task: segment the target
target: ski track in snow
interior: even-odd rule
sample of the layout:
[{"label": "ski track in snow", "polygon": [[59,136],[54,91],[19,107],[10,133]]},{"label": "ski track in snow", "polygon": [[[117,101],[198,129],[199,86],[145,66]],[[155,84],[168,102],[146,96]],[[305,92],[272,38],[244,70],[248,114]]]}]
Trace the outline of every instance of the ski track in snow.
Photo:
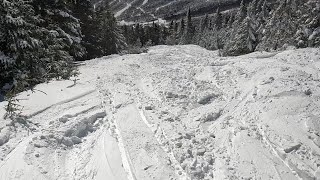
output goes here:
[{"label": "ski track in snow", "polygon": [[[132,4],[136,1],[133,1],[129,3],[126,3],[126,6],[122,9],[115,13],[115,17],[119,17],[127,10],[131,7],[132,7]],[[142,7],[149,2],[147,1],[149,0],[144,0],[142,4],[138,7],[134,7],[139,10],[143,13],[147,13],[151,16],[153,17],[151,18],[157,19],[157,18],[154,14],[150,12],[146,12]],[[131,25],[137,23],[135,22],[127,22],[123,20],[119,23],[122,24]],[[158,23],[165,24],[166,24],[165,20],[164,20],[160,18],[158,19]],[[144,22],[146,23],[141,23],[144,24],[151,24],[154,22]]]},{"label": "ski track in snow", "polygon": [[135,0],[129,3],[126,3],[126,6],[122,9],[117,12],[116,12],[114,16],[117,17],[121,16],[122,14],[123,13],[130,8],[135,1]]},{"label": "ski track in snow", "polygon": [[149,0],[144,0],[142,4],[142,6],[143,6],[148,3]]},{"label": "ski track in snow", "polygon": [[[85,62],[80,68],[81,76],[74,86],[71,81],[59,81],[37,86],[39,93],[24,92],[19,95],[25,108],[22,112],[33,124],[29,128],[34,131],[31,135],[26,129],[18,126],[16,131],[8,129],[9,122],[2,120],[0,126],[0,140],[4,143],[0,148],[0,179],[97,179],[120,180],[179,179],[183,180],[222,179],[317,179],[320,174],[320,139],[319,135],[320,99],[320,72],[320,49],[310,49],[291,50],[275,53],[254,53],[237,57],[218,57],[216,51],[208,51],[197,46],[187,46],[161,46],[151,47],[147,53],[132,55],[113,55]],[[9,137],[9,141],[4,141],[4,137]]]},{"label": "ski track in snow", "polygon": [[163,5],[156,8],[156,12],[163,8],[164,8],[171,5],[172,4],[176,2],[177,2],[177,0],[173,0],[175,1],[172,1],[168,3]]}]

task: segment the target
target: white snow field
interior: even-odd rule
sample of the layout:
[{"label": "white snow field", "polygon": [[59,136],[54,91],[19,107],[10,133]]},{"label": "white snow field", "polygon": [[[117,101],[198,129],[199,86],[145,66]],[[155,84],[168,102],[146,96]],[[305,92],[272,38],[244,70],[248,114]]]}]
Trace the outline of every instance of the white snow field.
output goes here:
[{"label": "white snow field", "polygon": [[133,180],[218,179],[267,179],[292,180],[297,179],[320,180],[320,49],[305,49],[291,50],[275,53],[258,52],[238,57],[219,57],[217,51],[209,51],[194,45],[184,46],[158,46],[150,48],[148,53],[133,55],[114,55],[88,61],[80,68],[81,74],[75,84],[71,81],[55,81],[37,86],[35,92],[24,92],[19,95],[20,103],[24,107],[21,113],[28,117],[29,126],[10,126],[10,121],[2,119],[5,103],[1,102],[0,137],[0,180],[16,179],[63,180],[75,179],[80,180]]}]

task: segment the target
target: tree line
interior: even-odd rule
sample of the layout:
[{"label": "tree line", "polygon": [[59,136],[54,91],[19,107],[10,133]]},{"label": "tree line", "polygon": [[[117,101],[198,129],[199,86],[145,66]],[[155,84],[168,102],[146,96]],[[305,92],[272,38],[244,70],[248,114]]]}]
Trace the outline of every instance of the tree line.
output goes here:
[{"label": "tree line", "polygon": [[196,44],[211,50],[220,50],[221,54],[227,56],[232,56],[244,54],[259,50],[263,50],[268,51],[286,48],[288,46],[294,46],[298,48],[311,47],[320,47],[320,2],[316,0],[278,0],[274,1],[260,0],[254,0],[249,3],[242,0],[239,9],[222,12],[218,9],[214,15],[206,15],[202,18],[192,18],[190,9],[188,10],[187,17],[183,18],[179,21],[172,21],[169,26],[169,35],[166,42],[170,44]]},{"label": "tree line", "polygon": [[183,44],[195,44],[210,50],[220,50],[221,55],[228,56],[234,56],[249,53],[258,50],[263,50],[267,51],[283,49],[289,46],[294,46],[298,48],[309,47],[320,47],[320,2],[316,0],[273,0],[275,1],[259,0],[245,1],[241,0],[240,8],[221,12],[219,7],[213,15],[206,14],[203,18],[192,17],[192,11],[188,9],[186,17],[176,20],[172,20],[168,26],[162,26],[155,24],[142,26],[137,24],[130,27],[124,26],[124,33],[127,40],[128,44],[142,46],[164,44],[170,45]]},{"label": "tree line", "polygon": [[100,5],[99,7],[94,9],[90,0],[0,0],[0,89],[7,92],[12,91],[21,91],[38,83],[47,81],[53,78],[62,79],[66,79],[77,73],[74,65],[74,61],[89,59],[111,54],[117,53],[126,45],[123,37],[115,19],[107,4]]},{"label": "tree line", "polygon": [[68,78],[76,73],[73,62],[79,60],[90,59],[116,53],[133,48],[138,48],[162,44],[172,45],[181,44],[196,44],[210,50],[220,50],[221,55],[232,56],[244,54],[259,50],[269,51],[293,46],[300,47],[320,47],[320,3],[316,0],[275,0],[271,1],[263,0],[242,1],[239,8],[221,12],[219,7],[214,14],[208,14],[203,17],[192,17],[192,10],[188,9],[186,16],[178,20],[171,21],[168,25],[162,25],[155,23],[118,26],[116,19],[107,4],[99,4],[99,8],[94,8],[89,0],[27,0],[0,0],[0,86],[7,90],[14,88],[22,90],[38,83],[47,81],[53,78]]}]

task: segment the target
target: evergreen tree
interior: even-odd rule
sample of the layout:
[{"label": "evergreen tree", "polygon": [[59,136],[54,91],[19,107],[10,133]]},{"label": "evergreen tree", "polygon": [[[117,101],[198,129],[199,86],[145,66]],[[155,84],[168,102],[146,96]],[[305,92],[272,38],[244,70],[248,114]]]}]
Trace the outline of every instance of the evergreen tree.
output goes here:
[{"label": "evergreen tree", "polygon": [[215,21],[215,27],[218,31],[219,30],[222,28],[222,15],[220,11],[220,10],[219,6],[217,9]]},{"label": "evergreen tree", "polygon": [[145,31],[143,26],[141,26],[139,30],[139,36],[141,43],[142,46],[145,46],[148,40],[148,38]]},{"label": "evergreen tree", "polygon": [[[305,15],[299,18],[299,23],[304,25],[301,25],[296,33],[295,38],[295,43],[297,47],[320,47],[320,2],[314,1],[310,1],[306,2],[296,1],[297,2],[293,2],[293,8],[292,10],[298,14],[295,15],[295,19],[302,15],[299,14],[303,14]],[[295,5],[299,6],[299,10],[298,11],[294,11],[295,7],[294,8]],[[303,23],[306,22],[308,23]]]},{"label": "evergreen tree", "polygon": [[293,38],[298,30],[299,24],[298,19],[293,17],[294,11],[293,13],[290,4],[289,5],[287,1],[281,1],[280,0],[279,5],[275,11],[274,10],[272,16],[266,25],[264,30],[263,31],[263,37],[261,42],[259,45],[258,49],[261,50],[269,50],[271,49],[275,50],[281,48],[285,45],[294,45],[294,40]]},{"label": "evergreen tree", "polygon": [[0,52],[2,52],[0,64],[1,68],[4,72],[1,71],[0,83],[1,87],[6,83],[15,81],[20,84],[15,83],[16,86],[22,86],[22,88],[36,82],[30,82],[26,81],[27,78],[35,81],[34,77],[43,77],[44,68],[44,63],[40,60],[44,50],[42,41],[39,39],[42,35],[42,29],[38,25],[41,20],[36,16],[33,8],[27,1],[17,0],[14,1],[0,0],[0,25],[1,29]]},{"label": "evergreen tree", "polygon": [[251,17],[255,16],[257,13],[257,8],[258,4],[257,0],[253,0],[253,1],[249,3],[248,9],[247,9],[249,14],[250,14]]},{"label": "evergreen tree", "polygon": [[265,3],[265,0],[259,0],[257,1],[256,12],[258,13],[262,11],[263,4]]},{"label": "evergreen tree", "polygon": [[183,18],[182,18],[180,22],[180,24],[179,35],[182,36],[185,31],[185,22]]},{"label": "evergreen tree", "polygon": [[172,20],[169,25],[169,31],[173,31],[174,29],[174,21]]},{"label": "evergreen tree", "polygon": [[177,38],[178,28],[178,24],[175,20],[175,22],[171,21],[173,22],[173,26],[171,30],[171,28],[169,28],[169,33],[165,41],[165,44],[169,45],[173,45],[177,44]]},{"label": "evergreen tree", "polygon": [[35,6],[40,5],[40,10],[42,14],[46,13],[45,18],[45,22],[52,22],[47,26],[51,30],[58,31],[59,35],[64,41],[67,46],[64,48],[73,58],[77,60],[81,59],[85,54],[85,48],[81,45],[82,37],[80,22],[73,14],[72,9],[73,4],[71,3],[74,1],[56,0],[50,0],[39,2],[42,0],[35,0]]},{"label": "evergreen tree", "polygon": [[97,36],[96,38],[96,33],[94,33],[94,29],[96,26],[94,19],[94,10],[90,0],[79,0],[73,2],[72,10],[75,17],[80,20],[80,23],[82,35],[82,40],[81,45],[86,49],[86,53],[83,57],[82,59],[91,59],[96,57],[96,52],[95,47]]},{"label": "evergreen tree", "polygon": [[188,44],[192,43],[192,39],[194,34],[195,28],[192,23],[191,11],[189,7],[187,14],[187,20],[185,32],[183,32],[181,40],[182,45],[183,44]]},{"label": "evergreen tree", "polygon": [[43,53],[43,58],[46,63],[46,69],[48,77],[66,78],[70,77],[73,71],[73,67],[72,63],[75,59],[80,60],[85,54],[85,48],[81,44],[82,38],[80,25],[79,20],[72,16],[70,8],[72,4],[61,0],[50,0],[44,1],[38,0],[34,0],[33,4],[36,14],[40,14],[43,19],[39,25],[47,30],[45,35],[42,39],[44,45],[45,53]]},{"label": "evergreen tree", "polygon": [[178,22],[175,21],[174,26],[174,30],[176,34],[178,31],[178,26],[179,28]]},{"label": "evergreen tree", "polygon": [[192,22],[191,11],[189,7],[187,14],[187,26],[186,33],[189,34],[193,32],[193,27],[194,29]]},{"label": "evergreen tree", "polygon": [[247,16],[247,7],[244,1],[245,0],[242,0],[240,6],[239,10],[236,16],[236,19],[237,23],[242,22]]},{"label": "evergreen tree", "polygon": [[160,34],[160,42],[158,43],[163,44],[167,43],[166,42],[167,37],[170,35],[170,30],[164,26],[159,26],[161,31]]},{"label": "evergreen tree", "polygon": [[232,14],[231,13],[228,23],[228,27],[232,27],[233,24],[235,20],[235,16]]},{"label": "evergreen tree", "polygon": [[100,53],[96,55],[100,56],[114,54],[120,52],[126,45],[125,40],[118,26],[117,25],[116,20],[109,8],[107,4],[106,5],[101,7],[96,10],[95,15],[95,21],[97,22],[98,26],[96,30],[97,30],[97,47],[100,51]]},{"label": "evergreen tree", "polygon": [[135,27],[133,26],[131,26],[130,30],[128,34],[130,34],[128,36],[129,38],[127,42],[130,44],[134,44],[136,42],[138,37],[136,36],[135,31]]},{"label": "evergreen tree", "polygon": [[235,30],[230,41],[226,44],[223,51],[224,51],[224,55],[229,55],[234,56],[249,53],[254,51],[256,47],[257,40],[255,31],[256,27],[253,20],[249,16],[244,19],[244,20],[242,24]]},{"label": "evergreen tree", "polygon": [[201,20],[200,31],[202,32],[208,28],[209,24],[209,18],[207,13],[204,18]]},{"label": "evergreen tree", "polygon": [[158,45],[160,42],[160,31],[161,33],[159,25],[157,25],[157,24],[153,22],[152,27],[152,32],[150,38],[152,42],[153,45]]}]

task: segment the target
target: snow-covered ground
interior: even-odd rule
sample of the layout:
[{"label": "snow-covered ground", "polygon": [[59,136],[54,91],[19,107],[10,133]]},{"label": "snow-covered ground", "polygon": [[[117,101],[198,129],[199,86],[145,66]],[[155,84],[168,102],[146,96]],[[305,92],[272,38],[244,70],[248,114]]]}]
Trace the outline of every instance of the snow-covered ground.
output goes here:
[{"label": "snow-covered ground", "polygon": [[[320,173],[320,49],[308,49],[290,50],[277,53],[262,53],[258,52],[238,57],[219,57],[215,51],[208,51],[197,46],[153,46],[147,53],[136,55],[110,56],[85,62],[80,68],[81,75],[75,84],[71,81],[56,81],[37,86],[35,92],[23,92],[19,97],[24,108],[21,113],[28,117],[28,121],[33,122],[28,127],[10,126],[11,121],[0,119],[0,179],[106,179],[110,180],[191,179],[319,179]],[[0,112],[2,118],[5,102],[1,102]]]},{"label": "snow-covered ground", "polygon": [[[159,19],[153,21],[147,22],[132,22],[134,21],[129,22],[122,20],[123,21],[118,21],[118,24],[121,26],[126,25],[130,26],[131,25],[136,25],[138,23],[141,25],[149,25],[149,26],[153,24],[153,23],[157,23],[159,25],[163,25],[168,26],[169,24],[170,23],[165,20],[161,18],[157,18]],[[152,16],[154,16],[153,14]]]},{"label": "snow-covered ground", "polygon": [[164,8],[171,5],[172,4],[177,2],[177,0],[172,0],[174,1],[168,2],[168,3],[163,5],[156,8],[156,12],[163,8]]},{"label": "snow-covered ground", "polygon": [[133,2],[129,2],[131,3],[126,3],[126,6],[125,7],[114,14],[115,17],[119,17],[120,15],[131,7]]}]

